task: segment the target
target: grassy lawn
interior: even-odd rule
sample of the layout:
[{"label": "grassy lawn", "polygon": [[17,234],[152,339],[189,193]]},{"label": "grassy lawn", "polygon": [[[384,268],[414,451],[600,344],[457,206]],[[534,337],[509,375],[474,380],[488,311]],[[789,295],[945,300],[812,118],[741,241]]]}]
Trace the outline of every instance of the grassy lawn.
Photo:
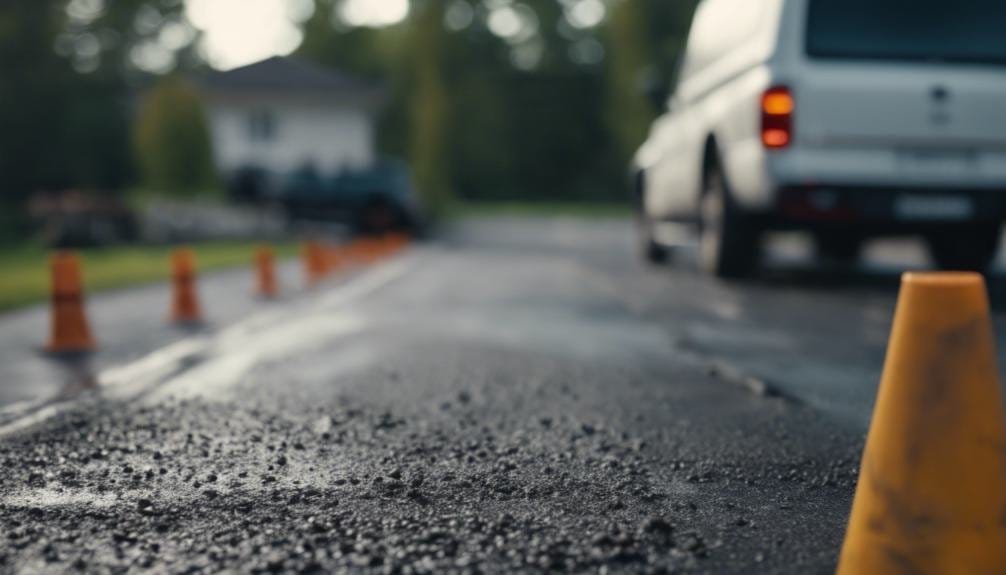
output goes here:
[{"label": "grassy lawn", "polygon": [[[165,246],[119,246],[107,248],[80,250],[86,289],[89,293],[116,288],[168,280],[169,274],[169,258],[172,248]],[[46,300],[49,294],[48,250],[34,245],[0,246],[0,312]],[[250,266],[255,247],[259,244],[252,242],[214,242],[191,245],[196,252],[200,271],[231,267]],[[299,252],[299,244],[292,241],[274,245],[278,257],[289,257]]]},{"label": "grassy lawn", "polygon": [[448,209],[448,217],[496,216],[556,217],[561,216],[592,218],[620,218],[632,216],[632,208],[628,203],[548,202],[457,202]]}]

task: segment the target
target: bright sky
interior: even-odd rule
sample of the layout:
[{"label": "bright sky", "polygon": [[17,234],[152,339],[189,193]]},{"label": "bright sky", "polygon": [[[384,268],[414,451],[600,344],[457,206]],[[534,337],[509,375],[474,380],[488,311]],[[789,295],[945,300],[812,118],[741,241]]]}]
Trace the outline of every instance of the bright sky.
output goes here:
[{"label": "bright sky", "polygon": [[[296,50],[304,38],[299,26],[314,14],[315,0],[186,0],[186,14],[191,24],[204,33],[200,49],[210,64],[219,69],[229,69],[277,55],[286,55]],[[525,53],[524,59],[530,62],[539,25],[535,12],[517,0],[494,0],[486,4],[490,7],[487,23],[491,31]],[[349,26],[388,26],[402,21],[409,14],[409,0],[336,0],[334,18]],[[583,29],[597,26],[606,16],[606,6],[603,0],[561,0],[568,23],[575,28]],[[473,13],[470,2],[455,0],[448,11],[446,24],[453,29],[463,28],[472,21]],[[170,63],[170,55],[163,50],[157,51],[153,47],[138,58],[154,69]],[[100,4],[105,0],[73,0],[72,4],[83,10],[90,4]],[[168,57],[168,62],[160,62],[156,56]]]},{"label": "bright sky", "polygon": [[348,24],[356,26],[370,26],[377,27],[390,25],[402,21],[409,13],[409,0],[344,0],[339,7],[339,17]]},{"label": "bright sky", "polygon": [[[222,69],[234,68],[276,55],[286,55],[295,50],[304,39],[298,25],[313,16],[314,4],[313,0],[187,0],[186,13],[192,24],[204,33],[201,49],[208,60],[214,67]],[[408,16],[409,0],[340,0],[337,10],[340,19],[352,26],[383,26],[396,23]]]}]

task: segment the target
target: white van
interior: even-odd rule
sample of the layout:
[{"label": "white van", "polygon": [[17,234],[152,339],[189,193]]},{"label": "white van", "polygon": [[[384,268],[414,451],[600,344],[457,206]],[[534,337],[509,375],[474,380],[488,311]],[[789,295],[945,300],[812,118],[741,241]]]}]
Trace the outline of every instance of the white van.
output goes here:
[{"label": "white van", "polygon": [[738,277],[750,272],[756,266],[763,232],[776,229],[810,230],[821,256],[854,260],[865,237],[908,233],[925,237],[936,265],[945,268],[983,270],[994,260],[1006,211],[1006,1],[995,0],[703,0],[695,14],[676,89],[633,163],[633,188],[638,203],[644,251],[649,260],[663,260],[668,252],[655,235],[661,221],[683,221],[698,224],[703,267],[721,277]]}]

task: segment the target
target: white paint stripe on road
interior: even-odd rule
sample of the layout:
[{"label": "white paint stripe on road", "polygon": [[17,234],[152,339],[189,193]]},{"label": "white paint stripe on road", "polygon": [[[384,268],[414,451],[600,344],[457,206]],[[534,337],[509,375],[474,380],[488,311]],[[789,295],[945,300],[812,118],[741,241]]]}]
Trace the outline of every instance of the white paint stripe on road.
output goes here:
[{"label": "white paint stripe on road", "polygon": [[345,305],[353,301],[370,295],[402,277],[418,264],[417,259],[399,259],[381,268],[377,268],[372,274],[359,278],[359,281],[345,285],[342,289],[330,292],[321,301],[322,307],[327,308]]},{"label": "white paint stripe on road", "polygon": [[143,358],[132,363],[111,368],[102,373],[99,380],[105,388],[122,385],[138,380],[148,380],[168,373],[178,365],[196,356],[208,346],[209,336],[195,336],[177,342],[149,354]]},{"label": "white paint stripe on road", "polygon": [[[368,271],[303,306],[293,306],[261,312],[228,327],[215,334],[192,336],[155,351],[134,362],[110,368],[98,375],[99,394],[118,399],[128,399],[156,385],[171,383],[173,391],[198,389],[214,378],[222,378],[224,385],[233,383],[256,365],[332,337],[348,334],[363,327],[363,320],[353,315],[334,320],[320,316],[319,312],[340,308],[373,294],[401,278],[418,265],[417,258],[407,256]],[[18,404],[26,410],[14,415],[15,406],[6,407],[2,413],[12,413],[12,420],[0,426],[0,438],[41,423],[72,407],[82,395],[69,399]],[[191,372],[185,368],[190,364],[195,366]],[[275,335],[266,333],[275,329]]]},{"label": "white paint stripe on road", "polygon": [[256,367],[320,346],[338,337],[344,337],[363,329],[365,322],[359,317],[348,313],[340,317],[331,317],[314,314],[299,317],[281,324],[271,326],[257,334],[247,334],[243,337],[234,337],[216,342],[198,365],[167,380],[152,393],[150,399],[155,402],[166,397],[193,397],[212,398],[239,382]]},{"label": "white paint stripe on road", "polygon": [[[205,347],[207,338],[203,337],[192,337],[171,344],[131,363],[109,368],[96,379],[100,384],[102,389],[111,389],[132,382],[140,382],[145,386],[165,376],[176,366],[197,354]],[[0,428],[0,437],[42,421],[58,413],[80,396],[69,398],[59,397],[24,401],[7,406],[0,411],[0,421],[6,421]]]}]

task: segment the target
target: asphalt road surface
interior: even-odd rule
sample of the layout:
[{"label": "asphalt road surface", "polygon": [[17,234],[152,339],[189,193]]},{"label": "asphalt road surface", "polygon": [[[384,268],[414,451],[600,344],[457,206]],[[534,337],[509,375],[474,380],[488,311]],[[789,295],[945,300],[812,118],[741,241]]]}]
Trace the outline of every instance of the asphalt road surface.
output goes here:
[{"label": "asphalt road surface", "polygon": [[[924,265],[912,247],[877,248],[868,266],[853,270],[808,267],[797,244],[782,243],[768,272],[744,284],[722,284],[699,275],[686,249],[672,268],[648,268],[634,258],[632,227],[626,220],[467,220],[442,238],[369,268],[345,273],[319,290],[293,290],[279,303],[257,302],[248,295],[247,272],[229,272],[204,278],[201,287],[213,322],[199,332],[178,332],[162,326],[166,293],[160,286],[93,297],[90,306],[104,350],[90,361],[59,366],[33,352],[46,331],[44,309],[0,316],[0,526],[0,572],[470,572],[537,571],[828,573],[834,570],[855,483],[859,456],[880,372],[898,283],[892,264]],[[297,269],[287,268],[287,285],[295,284]]]}]

